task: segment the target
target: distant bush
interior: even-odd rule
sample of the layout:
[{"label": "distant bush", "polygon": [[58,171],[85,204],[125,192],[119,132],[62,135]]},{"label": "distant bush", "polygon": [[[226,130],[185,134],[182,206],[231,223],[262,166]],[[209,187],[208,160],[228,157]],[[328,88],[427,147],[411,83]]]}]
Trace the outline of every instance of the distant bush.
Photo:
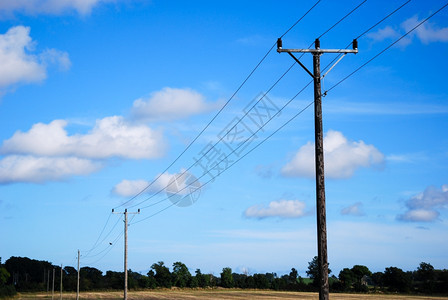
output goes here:
[{"label": "distant bush", "polygon": [[6,298],[11,297],[15,295],[16,295],[16,291],[14,287],[15,286],[9,285],[3,285],[5,286],[0,286],[0,298]]}]

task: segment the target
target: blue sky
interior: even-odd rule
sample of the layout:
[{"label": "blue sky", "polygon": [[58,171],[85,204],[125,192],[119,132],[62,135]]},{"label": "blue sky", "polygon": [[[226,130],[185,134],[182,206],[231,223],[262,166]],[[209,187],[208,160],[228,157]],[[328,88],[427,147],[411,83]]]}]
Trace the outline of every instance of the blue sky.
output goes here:
[{"label": "blue sky", "polygon": [[[0,257],[22,256],[75,266],[77,249],[81,250],[81,264],[106,271],[123,269],[123,214],[110,213],[141,210],[140,215],[129,215],[129,268],[136,271],[148,270],[153,262],[162,261],[169,266],[180,260],[192,269],[218,274],[224,266],[236,271],[288,273],[293,266],[304,277],[309,261],[317,254],[313,154],[314,131],[312,106],[275,132],[314,100],[311,85],[289,102],[311,79],[297,64],[270,90],[272,86],[294,62],[287,54],[272,51],[233,98],[234,92],[277,40],[317,1],[262,1],[255,5],[247,1],[194,2],[127,0],[5,1],[0,4]],[[442,10],[343,82],[338,82],[385,49],[445,4],[440,1],[412,1],[359,39],[359,54],[349,54],[323,79],[323,91],[330,90],[323,100],[329,266],[337,276],[340,269],[362,263],[375,272],[391,266],[414,271],[422,260],[440,269],[447,268],[448,192],[448,97],[445,72],[448,66],[448,8]],[[362,1],[322,1],[283,37],[283,48],[305,48]],[[320,38],[322,48],[342,48],[406,1],[368,1]],[[332,53],[321,56],[322,69],[336,57]],[[312,58],[308,53],[300,59],[311,70]],[[244,155],[262,141],[258,148]]]}]

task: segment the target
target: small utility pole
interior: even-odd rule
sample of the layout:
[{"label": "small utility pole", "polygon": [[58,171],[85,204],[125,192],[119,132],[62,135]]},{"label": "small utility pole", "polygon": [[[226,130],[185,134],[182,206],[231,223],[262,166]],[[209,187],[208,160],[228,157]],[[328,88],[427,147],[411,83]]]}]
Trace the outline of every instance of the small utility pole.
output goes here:
[{"label": "small utility pole", "polygon": [[77,276],[77,289],[76,300],[79,300],[79,290],[80,274],[80,252],[78,248],[78,259]]},{"label": "small utility pole", "polygon": [[61,264],[60,279],[60,300],[62,300],[62,290],[63,286],[62,282],[63,272],[63,268],[62,270],[63,265]]},{"label": "small utility pole", "polygon": [[55,270],[53,267],[53,273],[52,288],[52,300],[54,297],[54,290],[55,276]]},{"label": "small utility pole", "polygon": [[[137,214],[141,213],[139,208],[137,212],[128,212],[126,208],[123,213],[125,217],[124,224],[124,271],[125,275],[124,282],[124,300],[127,300],[128,280],[127,256],[127,250],[128,244],[127,239],[128,219],[128,214]],[[118,214],[122,214],[122,212],[114,212],[114,209],[112,209],[112,213]]]},{"label": "small utility pole", "polygon": [[[277,52],[281,53],[286,52],[314,79],[314,105],[315,127],[315,156],[316,178],[316,199],[317,221],[318,258],[319,276],[319,300],[329,300],[328,269],[327,243],[326,220],[325,185],[324,172],[323,130],[322,119],[322,104],[321,79],[326,76],[331,69],[348,53],[358,53],[358,47],[357,40],[353,40],[353,50],[341,49],[320,49],[320,43],[319,39],[315,39],[315,49],[282,49],[282,41],[280,37],[277,41]],[[321,77],[320,68],[320,56],[324,53],[338,53],[344,55]],[[310,72],[292,53],[311,53],[313,56],[313,72]]]}]

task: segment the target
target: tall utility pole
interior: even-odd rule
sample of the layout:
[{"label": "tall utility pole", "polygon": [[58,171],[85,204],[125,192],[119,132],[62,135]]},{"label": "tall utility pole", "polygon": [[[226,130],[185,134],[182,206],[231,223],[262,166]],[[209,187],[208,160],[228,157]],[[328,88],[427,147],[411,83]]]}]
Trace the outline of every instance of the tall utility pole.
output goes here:
[{"label": "tall utility pole", "polygon": [[[325,190],[324,167],[323,133],[322,116],[322,104],[321,79],[326,76],[331,69],[348,53],[358,53],[357,39],[353,41],[353,50],[341,49],[320,49],[320,43],[319,39],[315,39],[315,49],[282,49],[282,41],[280,37],[277,41],[277,52],[281,53],[286,52],[314,79],[314,108],[315,130],[315,156],[316,178],[316,202],[317,224],[318,258],[319,278],[319,300],[329,300],[328,269],[327,244],[326,217]],[[324,53],[338,53],[343,55],[329,70],[329,71],[321,77],[320,68],[320,56]],[[313,56],[313,72],[311,72],[301,63],[299,59],[294,56],[293,53],[311,53]]]},{"label": "tall utility pole", "polygon": [[125,217],[124,224],[124,271],[125,275],[124,282],[124,300],[127,300],[128,281],[128,277],[127,258],[128,257],[127,252],[128,244],[127,239],[128,219],[128,214],[137,214],[141,213],[139,208],[137,212],[128,212],[126,208],[124,212],[114,212],[114,209],[112,209],[112,213],[118,214],[122,214],[123,213]]},{"label": "tall utility pole", "polygon": [[80,274],[80,251],[78,248],[78,257],[77,274],[77,289],[76,300],[79,300],[79,290]]}]

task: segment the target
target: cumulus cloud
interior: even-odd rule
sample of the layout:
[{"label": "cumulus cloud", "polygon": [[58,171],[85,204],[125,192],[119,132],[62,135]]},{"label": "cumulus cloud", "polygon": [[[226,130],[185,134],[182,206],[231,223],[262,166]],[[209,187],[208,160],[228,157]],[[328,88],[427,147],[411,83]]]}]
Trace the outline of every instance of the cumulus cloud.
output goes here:
[{"label": "cumulus cloud", "polygon": [[350,206],[346,207],[341,210],[341,215],[361,216],[362,216],[366,215],[365,214],[362,209],[362,203],[360,202],[358,202]]},{"label": "cumulus cloud", "polygon": [[64,179],[70,176],[77,175],[85,175],[93,172],[99,169],[101,165],[86,159],[74,157],[43,157],[25,156],[11,155],[0,160],[0,184],[5,184],[17,182],[40,183],[51,181]]},{"label": "cumulus cloud", "polygon": [[2,0],[0,3],[0,15],[12,15],[17,12],[33,15],[42,14],[60,14],[72,11],[75,11],[80,14],[83,15],[89,14],[93,8],[101,3],[114,2],[118,0]]},{"label": "cumulus cloud", "polygon": [[30,36],[30,28],[22,26],[11,27],[5,34],[0,34],[0,88],[4,88],[11,85],[23,82],[39,82],[45,79],[47,75],[46,69],[49,64],[55,64],[60,66],[64,70],[70,69],[70,60],[67,53],[54,49],[48,49],[40,54],[31,54],[35,43]]},{"label": "cumulus cloud", "polygon": [[88,133],[84,135],[78,134],[69,136],[65,128],[68,122],[64,120],[55,120],[48,124],[38,123],[34,125],[28,132],[17,131],[10,139],[4,141],[0,149],[0,154],[29,154],[39,156],[73,156],[85,158],[101,159],[111,157],[119,157],[136,159],[140,159],[144,158],[148,159],[161,157],[164,153],[165,149],[165,144],[161,132],[152,129],[144,125],[133,125],[129,124],[120,116],[113,116],[97,120],[95,127]]},{"label": "cumulus cloud", "polygon": [[302,217],[306,215],[305,208],[305,203],[301,201],[297,200],[281,200],[270,202],[267,207],[262,205],[255,205],[247,208],[244,214],[247,218],[256,218],[260,219],[269,217],[290,218],[297,218]]},{"label": "cumulus cloud", "polygon": [[209,103],[205,101],[205,97],[199,93],[191,89],[184,89],[170,88],[166,87],[159,91],[152,93],[148,99],[141,98],[134,101],[132,109],[132,115],[134,118],[148,121],[174,120],[186,118],[190,116],[199,114],[219,108],[219,103]]},{"label": "cumulus cloud", "polygon": [[[440,28],[435,24],[428,21],[418,27],[407,36],[400,41],[399,44],[400,46],[404,47],[412,43],[413,38],[416,37],[424,44],[428,44],[432,42],[448,42],[448,27]],[[401,25],[400,23],[400,28],[395,29],[389,26],[387,26],[375,32],[368,34],[369,37],[375,41],[380,41],[398,38],[407,32],[411,30],[421,22],[423,21],[416,16],[406,19]]]},{"label": "cumulus cloud", "polygon": [[139,193],[145,189],[145,193],[155,193],[166,188],[174,174],[164,173],[160,175],[160,178],[158,174],[155,178],[159,178],[152,183],[146,180],[141,179],[137,180],[130,180],[124,179],[113,188],[112,192],[113,194],[125,197],[130,197],[134,196]]},{"label": "cumulus cloud", "polygon": [[418,222],[430,222],[435,220],[439,217],[440,213],[437,209],[442,209],[448,207],[448,185],[443,185],[441,189],[436,188],[438,187],[431,186],[427,187],[424,192],[418,194],[406,201],[407,211],[403,214],[397,216],[397,219],[401,221]]},{"label": "cumulus cloud", "polygon": [[[329,178],[348,178],[352,176],[356,170],[362,167],[369,167],[384,163],[384,155],[372,145],[368,145],[361,141],[357,142],[348,140],[341,132],[329,130],[324,138],[324,145],[325,175]],[[291,161],[284,166],[281,171],[282,175],[289,177],[306,177],[313,178],[315,175],[314,143],[310,142],[300,148]]]},{"label": "cumulus cloud", "polygon": [[160,193],[158,192],[163,191],[170,195],[174,195],[185,196],[196,191],[201,188],[202,185],[193,174],[183,169],[182,169],[177,173],[172,174],[168,172],[156,175],[153,181],[149,181],[141,179],[135,180],[130,180],[124,179],[112,189],[112,193],[119,196],[127,197],[131,197],[143,192],[147,194]]},{"label": "cumulus cloud", "polygon": [[[418,37],[421,42],[425,44],[428,44],[432,42],[448,42],[448,27],[439,28],[433,23],[427,21],[420,26],[414,31],[414,35]],[[401,26],[406,32],[412,29],[422,21],[416,16],[414,16],[402,23]]]}]

